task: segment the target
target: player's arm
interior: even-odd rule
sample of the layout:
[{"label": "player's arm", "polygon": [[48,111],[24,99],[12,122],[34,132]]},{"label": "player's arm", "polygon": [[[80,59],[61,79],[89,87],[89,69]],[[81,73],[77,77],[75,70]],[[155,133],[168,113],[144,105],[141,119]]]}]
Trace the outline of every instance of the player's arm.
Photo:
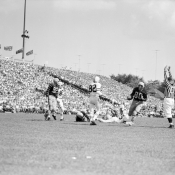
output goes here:
[{"label": "player's arm", "polygon": [[165,85],[167,86],[171,86],[171,84],[169,82],[167,74],[169,74],[169,77],[172,78],[171,72],[170,71],[170,67],[166,66],[164,69],[164,77]]},{"label": "player's arm", "polygon": [[111,108],[110,107],[112,115],[115,115],[115,111]]},{"label": "player's arm", "polygon": [[59,96],[62,96],[63,94],[63,89],[62,87],[59,91]]},{"label": "player's arm", "polygon": [[131,94],[129,94],[131,95],[127,97],[127,100],[132,100],[134,96],[135,92],[135,88],[134,88]]},{"label": "player's arm", "polygon": [[49,85],[45,93],[46,97],[49,97],[49,94],[52,88],[52,84],[49,84]]},{"label": "player's arm", "polygon": [[97,85],[96,90],[97,88],[97,92],[99,95],[103,95],[102,94],[101,84],[97,84],[96,87]]},{"label": "player's arm", "polygon": [[143,101],[147,101],[147,93],[143,93],[142,100]]}]

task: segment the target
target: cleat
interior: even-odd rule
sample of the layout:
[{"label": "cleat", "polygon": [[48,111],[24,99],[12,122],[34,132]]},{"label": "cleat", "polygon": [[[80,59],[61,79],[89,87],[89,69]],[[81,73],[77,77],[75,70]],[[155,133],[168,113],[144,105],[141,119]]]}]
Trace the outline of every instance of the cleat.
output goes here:
[{"label": "cleat", "polygon": [[60,121],[64,121],[64,120],[63,116],[61,119],[60,117]]},{"label": "cleat", "polygon": [[90,124],[91,125],[96,125],[95,121],[91,121]]},{"label": "cleat", "polygon": [[45,120],[47,120],[48,114],[46,112],[44,115]]},{"label": "cleat", "polygon": [[125,124],[129,126],[131,126],[135,123],[131,122],[126,122]]},{"label": "cleat", "polygon": [[56,116],[54,115],[51,116],[55,119],[53,120],[56,120]]},{"label": "cleat", "polygon": [[44,116],[44,117],[46,121],[50,120],[50,116],[46,113]]},{"label": "cleat", "polygon": [[174,128],[174,124],[169,124],[171,125],[167,128]]},{"label": "cleat", "polygon": [[101,118],[97,118],[97,121],[102,122],[102,119]]},{"label": "cleat", "polygon": [[50,116],[47,116],[46,121],[49,121],[50,120]]}]

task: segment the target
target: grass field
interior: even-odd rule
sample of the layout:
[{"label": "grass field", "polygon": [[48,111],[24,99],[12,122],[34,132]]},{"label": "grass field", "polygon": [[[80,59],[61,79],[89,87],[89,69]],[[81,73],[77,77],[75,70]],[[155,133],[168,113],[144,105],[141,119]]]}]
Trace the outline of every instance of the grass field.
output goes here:
[{"label": "grass field", "polygon": [[166,119],[137,118],[135,126],[130,127],[120,124],[108,124],[100,123],[96,126],[90,126],[88,122],[80,123],[74,122],[75,120],[74,116],[65,116],[65,121],[61,122],[59,120],[55,121],[43,121],[43,115],[27,114],[0,114],[0,174],[33,175],[31,174],[44,175],[48,174],[51,175],[57,174],[66,175],[90,175],[97,174],[101,175],[106,174],[111,174],[118,175],[122,174],[135,175],[139,174],[143,175],[147,174],[162,175],[175,175],[175,129],[168,129],[168,124]]}]

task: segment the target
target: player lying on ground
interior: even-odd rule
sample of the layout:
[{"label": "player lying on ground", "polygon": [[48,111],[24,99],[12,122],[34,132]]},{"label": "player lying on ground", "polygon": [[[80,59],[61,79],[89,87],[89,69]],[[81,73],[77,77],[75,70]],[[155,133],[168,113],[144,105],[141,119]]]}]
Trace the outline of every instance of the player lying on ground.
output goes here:
[{"label": "player lying on ground", "polygon": [[85,110],[79,110],[75,111],[76,115],[75,120],[76,118],[76,122],[87,122],[85,121],[90,122],[90,112],[89,111],[84,109]]},{"label": "player lying on ground", "polygon": [[169,128],[174,128],[174,126],[172,116],[172,109],[174,108],[174,104],[175,88],[175,81],[172,77],[170,69],[170,66],[166,66],[164,69],[164,75],[165,89],[164,94],[165,96],[163,104],[163,109],[165,117],[167,118],[170,125],[169,124]]},{"label": "player lying on ground", "polygon": [[97,118],[98,121],[105,123],[123,123],[128,125],[132,125],[132,122],[128,122],[129,118],[128,114],[127,113],[127,108],[126,110],[125,105],[124,103],[120,105],[119,108],[112,109],[112,108],[107,109],[106,115],[101,118]]},{"label": "player lying on ground", "polygon": [[127,100],[131,100],[133,99],[132,103],[129,110],[129,116],[132,116],[131,121],[132,122],[134,122],[135,117],[137,116],[147,99],[147,93],[145,89],[144,88],[144,83],[142,82],[141,81],[138,85],[138,87],[135,87],[132,92],[130,96],[127,97]]},{"label": "player lying on ground", "polygon": [[[93,81],[94,82],[89,85],[90,100],[89,98],[90,108],[90,114],[91,118],[90,121],[90,125],[96,125],[95,121],[97,118],[100,112],[100,109],[99,96],[102,95],[101,90],[101,84],[98,82],[100,82],[100,78],[97,76],[96,76]],[[96,112],[94,115],[94,110],[96,110]]]},{"label": "player lying on ground", "polygon": [[50,116],[51,114],[55,121],[56,119],[56,113],[58,105],[61,109],[61,116],[60,121],[61,121],[65,118],[63,117],[64,109],[64,108],[62,100],[63,89],[62,87],[63,83],[59,81],[59,79],[58,78],[54,78],[53,83],[50,83],[46,92],[46,96],[48,99],[49,109],[47,113],[45,113],[45,120],[50,120]]}]

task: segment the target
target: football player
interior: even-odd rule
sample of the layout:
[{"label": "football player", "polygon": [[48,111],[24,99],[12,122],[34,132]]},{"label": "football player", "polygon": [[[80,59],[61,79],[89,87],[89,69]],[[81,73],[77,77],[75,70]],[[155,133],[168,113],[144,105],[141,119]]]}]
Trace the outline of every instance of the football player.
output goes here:
[{"label": "football player", "polygon": [[[132,126],[132,122],[128,122],[129,117],[127,113],[127,109],[125,107],[125,103],[123,103],[119,105],[118,109],[114,109],[110,108],[111,110],[111,116],[108,112],[106,115],[107,115],[106,118],[98,118],[97,120],[104,123],[123,123],[130,126],[131,124]],[[115,107],[115,104],[114,105]]]},{"label": "football player", "polygon": [[[164,77],[165,87],[164,96],[165,96],[163,104],[163,109],[165,117],[167,118],[170,125],[169,124],[169,128],[174,128],[174,126],[172,118],[172,109],[174,108],[174,104],[175,88],[175,81],[172,77],[170,69],[169,65],[168,67],[167,65],[164,69]],[[167,75],[168,73],[168,77]]]},{"label": "football player", "polygon": [[[54,78],[53,81],[53,83],[50,83],[46,92],[46,96],[48,99],[49,108],[48,112],[45,113],[45,120],[50,120],[50,116],[51,114],[54,119],[55,120],[56,120],[56,116],[57,104],[59,100],[58,101],[59,97],[58,99],[59,94],[60,84],[61,83],[58,78]],[[62,121],[63,117],[63,115],[61,118]]]},{"label": "football player", "polygon": [[62,86],[63,84],[60,80],[58,83],[58,88],[59,86],[58,92],[57,101],[59,106],[61,110],[61,116],[60,121],[63,121],[64,119],[63,115],[65,110],[63,103],[62,97],[63,95],[63,87]]},{"label": "football player", "polygon": [[[93,81],[89,86],[90,100],[89,98],[90,108],[90,125],[96,125],[95,121],[97,118],[100,112],[100,109],[99,96],[102,95],[101,90],[101,84],[98,82],[100,82],[100,78],[97,76],[96,76]],[[96,112],[94,115],[94,110],[96,110]]]},{"label": "football player", "polygon": [[83,110],[78,110],[74,113],[76,113],[76,119],[75,117],[76,121],[77,122],[86,122],[86,121],[90,122],[89,111],[85,109]]},{"label": "football player", "polygon": [[132,116],[131,121],[133,125],[134,119],[138,113],[139,113],[141,109],[144,104],[145,101],[146,103],[147,97],[147,93],[144,88],[144,84],[143,82],[139,82],[138,87],[135,87],[132,92],[130,96],[127,97],[127,100],[131,100],[133,99],[132,103],[129,110],[129,114],[127,115]]}]

